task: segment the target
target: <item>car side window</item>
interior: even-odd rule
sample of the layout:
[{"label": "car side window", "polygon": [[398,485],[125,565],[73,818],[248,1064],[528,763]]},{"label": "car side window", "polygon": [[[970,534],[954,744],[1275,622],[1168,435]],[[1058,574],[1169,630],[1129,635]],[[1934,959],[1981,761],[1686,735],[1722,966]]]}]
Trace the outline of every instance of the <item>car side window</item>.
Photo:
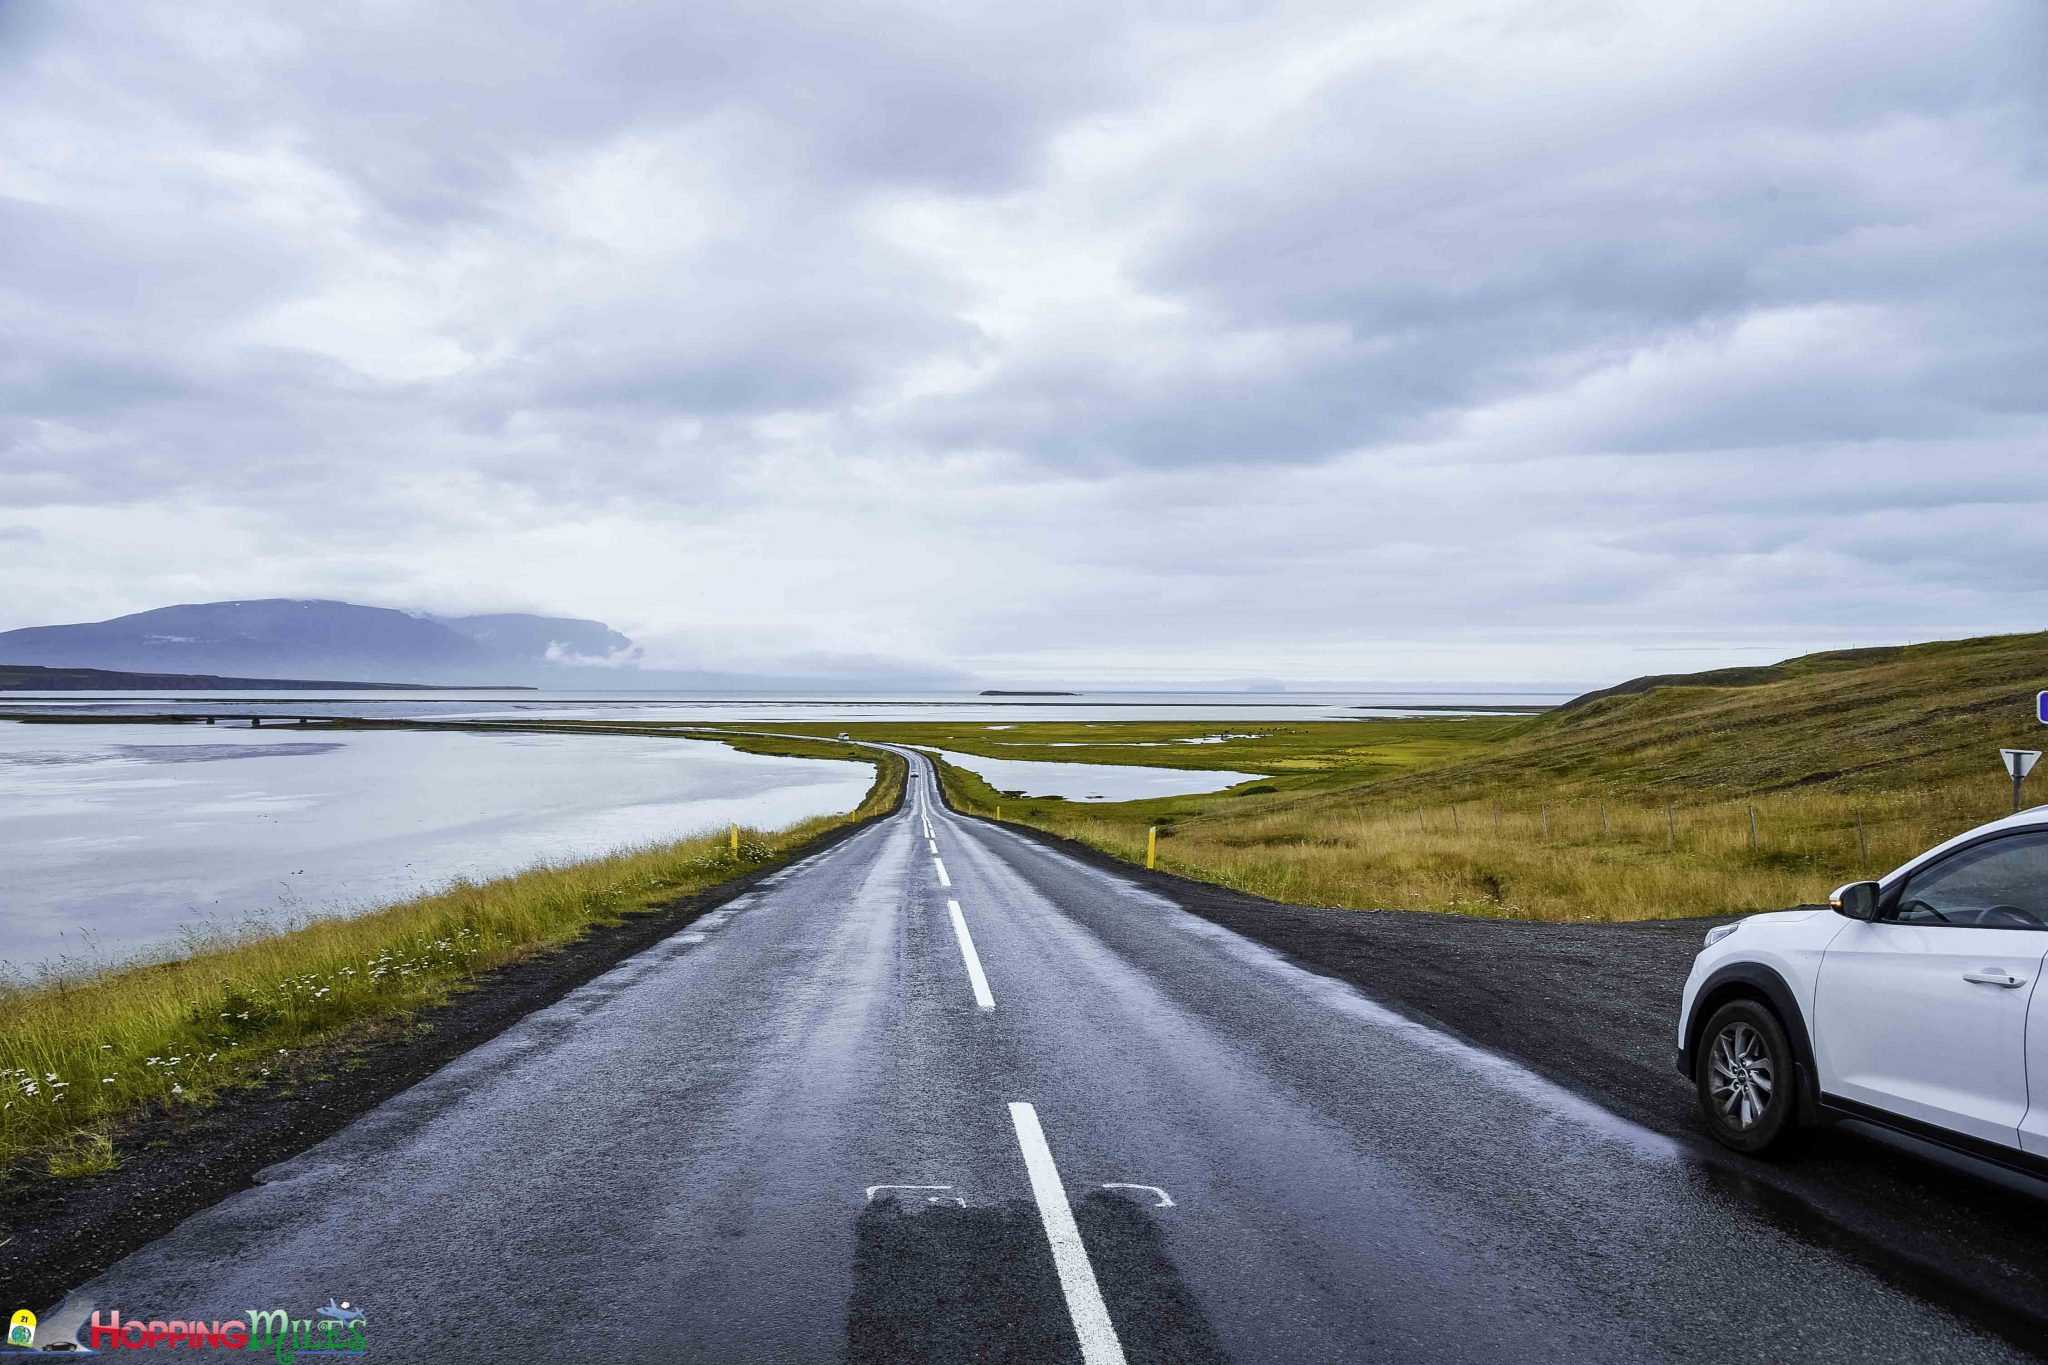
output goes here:
[{"label": "car side window", "polygon": [[2048,931],[2048,831],[2035,831],[1996,839],[1958,852],[1910,876],[1883,919],[1894,923]]}]

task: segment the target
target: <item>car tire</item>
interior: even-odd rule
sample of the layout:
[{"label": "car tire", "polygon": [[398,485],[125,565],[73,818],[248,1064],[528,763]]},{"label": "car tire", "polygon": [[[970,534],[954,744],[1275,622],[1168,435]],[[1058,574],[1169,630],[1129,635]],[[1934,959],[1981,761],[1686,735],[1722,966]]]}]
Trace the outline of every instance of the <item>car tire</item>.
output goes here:
[{"label": "car tire", "polygon": [[1711,1015],[1700,1034],[1694,1069],[1699,1100],[1709,1128],[1720,1143],[1743,1153],[1758,1154],[1787,1147],[1798,1133],[1796,1064],[1787,1036],[1775,1013],[1761,1002],[1743,998],[1722,1006]]}]

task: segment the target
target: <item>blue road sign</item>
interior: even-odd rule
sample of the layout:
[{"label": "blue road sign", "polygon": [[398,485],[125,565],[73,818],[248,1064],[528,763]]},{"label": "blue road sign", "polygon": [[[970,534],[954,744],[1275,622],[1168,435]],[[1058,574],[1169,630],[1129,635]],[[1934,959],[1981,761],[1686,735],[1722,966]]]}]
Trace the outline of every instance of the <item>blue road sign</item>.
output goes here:
[{"label": "blue road sign", "polygon": [[2044,724],[2048,724],[2048,691],[2037,692],[2037,719]]}]

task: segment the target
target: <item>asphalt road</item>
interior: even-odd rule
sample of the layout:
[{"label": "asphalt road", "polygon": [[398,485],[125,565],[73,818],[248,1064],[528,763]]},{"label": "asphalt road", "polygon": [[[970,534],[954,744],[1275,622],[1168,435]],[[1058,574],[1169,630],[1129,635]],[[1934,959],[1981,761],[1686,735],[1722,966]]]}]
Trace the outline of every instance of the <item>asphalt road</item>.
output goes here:
[{"label": "asphalt road", "polygon": [[1123,880],[1007,830],[945,813],[920,760],[902,812],[807,860],[518,1025],[95,1278],[50,1317],[44,1340],[93,1308],[129,1319],[213,1319],[277,1305],[302,1316],[333,1298],[364,1307],[375,1357],[765,1361],[1973,1360],[2014,1358],[2013,1348],[1775,1218],[1689,1151],[1501,1058],[1442,1035]]}]

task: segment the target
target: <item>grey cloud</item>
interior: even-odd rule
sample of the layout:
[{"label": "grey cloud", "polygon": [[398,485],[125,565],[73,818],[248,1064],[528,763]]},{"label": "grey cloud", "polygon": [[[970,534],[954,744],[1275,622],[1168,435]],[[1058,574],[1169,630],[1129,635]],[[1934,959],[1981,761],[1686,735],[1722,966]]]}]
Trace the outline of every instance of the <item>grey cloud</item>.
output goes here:
[{"label": "grey cloud", "polygon": [[[1358,359],[1315,387],[1352,383],[1374,393],[1379,412],[1418,416],[1537,390],[1571,368],[1592,369],[1702,327],[1723,326],[1756,310],[1845,303],[1893,309],[1930,340],[1979,315],[1972,293],[1998,276],[2005,300],[2036,294],[2048,262],[2039,233],[2024,232],[1984,249],[1982,220],[2035,221],[2044,203],[2037,149],[2048,120],[2036,63],[2048,50],[2035,7],[2001,3],[1958,7],[1939,16],[1892,7],[1868,15],[1852,38],[1834,24],[1811,26],[1755,65],[1677,81],[1656,70],[1608,78],[1611,92],[1519,90],[1511,73],[1491,107],[1405,79],[1359,79],[1300,116],[1289,137],[1231,175],[1192,185],[1186,225],[1148,265],[1156,288],[1205,300],[1239,327],[1337,323],[1359,339]],[[1862,389],[1792,361],[1773,377],[1785,401],[1719,402],[1657,430],[1633,426],[1612,432],[1613,443],[1657,449],[1874,436],[1893,429],[1966,429],[1974,414],[1944,390],[1972,387],[1993,403],[2025,402],[2015,378],[2048,360],[2038,323],[1997,338],[1998,375],[1928,373],[1916,392],[1900,392],[1889,374]],[[1270,454],[1313,458],[1352,436],[1355,418],[1341,411],[1310,440],[1277,431]]]},{"label": "grey cloud", "polygon": [[755,604],[743,628],[842,672],[877,658],[1130,649],[1222,659],[1235,650],[1317,653],[1399,639],[1731,637],[2030,623],[2043,538],[2028,515],[2048,426],[2048,237],[2048,18],[2027,0],[1870,4],[1852,25],[1827,4],[1674,7],[1653,24],[1639,6],[1233,5],[1196,21],[1109,6],[920,6],[549,4],[61,6],[0,0],[0,507],[17,522],[0,587],[19,619],[140,607],[160,573],[199,575],[222,537],[287,591],[459,607],[484,595],[687,637],[735,596]]},{"label": "grey cloud", "polygon": [[[539,150],[587,143],[623,126],[668,126],[736,107],[750,110],[770,130],[763,152],[794,157],[825,183],[864,190],[880,180],[982,191],[1008,183],[1035,158],[1049,129],[1078,110],[1113,103],[1131,94],[1119,17],[1099,6],[916,5],[856,10],[831,5],[714,3],[675,7],[622,2],[584,6],[571,20],[557,4],[448,1],[381,14],[280,3],[259,7],[246,26],[271,35],[241,45],[219,41],[228,13],[167,12],[139,37],[124,19],[99,21],[97,39],[126,58],[122,76],[162,90],[197,60],[218,62],[232,79],[204,93],[204,116],[218,122],[285,121],[333,164],[359,176],[396,220],[415,226],[454,223],[483,213],[515,164]],[[200,95],[196,81],[176,93]]]}]

